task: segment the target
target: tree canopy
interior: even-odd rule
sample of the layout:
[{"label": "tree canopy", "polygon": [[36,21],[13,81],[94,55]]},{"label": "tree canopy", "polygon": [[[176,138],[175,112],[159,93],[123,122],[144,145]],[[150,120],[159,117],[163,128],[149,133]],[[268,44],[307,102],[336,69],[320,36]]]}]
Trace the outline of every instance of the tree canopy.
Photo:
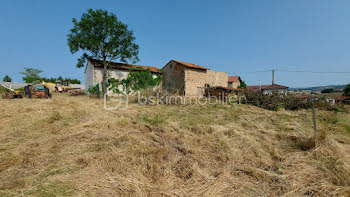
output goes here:
[{"label": "tree canopy", "polygon": [[4,79],[3,77],[3,82],[12,82],[11,76],[10,78],[8,75],[5,75]]},{"label": "tree canopy", "polygon": [[128,29],[128,26],[117,19],[116,15],[105,10],[98,9],[96,10],[90,9],[85,13],[83,14],[80,20],[73,18],[72,21],[74,26],[68,35],[68,45],[72,54],[79,52],[79,51],[83,53],[81,57],[78,60],[77,67],[83,67],[88,58],[92,58],[102,60],[104,65],[103,80],[103,92],[107,91],[105,85],[107,81],[107,68],[111,61],[116,60],[127,63],[128,59],[133,63],[138,62],[138,56],[139,46],[135,42],[135,38],[132,31]]},{"label": "tree canopy", "polygon": [[36,81],[40,81],[41,79],[40,75],[39,74],[43,72],[42,70],[33,68],[25,68],[25,72],[23,72],[19,73],[25,76],[21,78],[27,83],[32,83]]}]

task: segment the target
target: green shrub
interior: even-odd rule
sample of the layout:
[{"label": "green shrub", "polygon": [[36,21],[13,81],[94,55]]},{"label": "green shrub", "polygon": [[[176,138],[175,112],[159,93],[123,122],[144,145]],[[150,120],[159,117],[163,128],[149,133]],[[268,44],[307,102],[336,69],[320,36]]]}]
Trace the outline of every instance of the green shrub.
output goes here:
[{"label": "green shrub", "polygon": [[0,94],[8,93],[11,91],[9,90],[8,89],[1,86],[0,87]]},{"label": "green shrub", "polygon": [[88,88],[88,92],[91,94],[100,94],[101,93],[99,88],[99,84],[94,85],[96,86],[91,86]]},{"label": "green shrub", "polygon": [[246,83],[242,80],[240,84],[237,88],[240,89],[247,89],[247,87]]},{"label": "green shrub", "polygon": [[346,112],[346,109],[344,107],[340,106],[336,106],[334,110],[334,111],[339,112]]},{"label": "green shrub", "polygon": [[350,84],[348,84],[344,89],[344,96],[350,96]]},{"label": "green shrub", "polygon": [[[270,95],[266,95],[262,93],[250,92],[249,91],[245,93],[245,95],[248,103],[265,109],[270,110],[276,111],[282,109],[291,110],[308,109],[312,108],[312,103],[311,98],[305,99],[300,98],[296,98],[292,96],[284,96],[277,94]],[[318,99],[320,100],[315,100],[314,103],[315,108],[331,111],[338,110],[340,110],[339,106],[335,105],[332,105],[324,100]]]}]

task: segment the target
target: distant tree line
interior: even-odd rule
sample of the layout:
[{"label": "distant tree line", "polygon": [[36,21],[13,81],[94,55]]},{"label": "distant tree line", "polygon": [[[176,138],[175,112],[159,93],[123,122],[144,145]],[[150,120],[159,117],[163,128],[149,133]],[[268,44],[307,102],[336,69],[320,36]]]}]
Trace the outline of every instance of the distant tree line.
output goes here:
[{"label": "distant tree line", "polygon": [[39,83],[43,81],[45,82],[49,82],[54,83],[58,80],[64,81],[68,81],[72,84],[80,84],[81,82],[80,80],[72,78],[64,78],[61,76],[60,76],[57,78],[49,78],[41,77],[40,75],[43,71],[39,69],[29,68],[25,68],[25,71],[20,73],[25,76],[21,78],[27,83],[32,83],[36,82]]},{"label": "distant tree line", "polygon": [[80,84],[81,82],[80,80],[72,78],[64,78],[61,76],[57,77],[59,78],[48,78],[42,77],[41,80],[45,82],[49,82],[54,83],[59,80],[62,81],[68,81],[72,84]]},{"label": "distant tree line", "polygon": [[329,88],[327,89],[321,90],[321,93],[330,93],[334,92],[334,89],[333,88]]}]

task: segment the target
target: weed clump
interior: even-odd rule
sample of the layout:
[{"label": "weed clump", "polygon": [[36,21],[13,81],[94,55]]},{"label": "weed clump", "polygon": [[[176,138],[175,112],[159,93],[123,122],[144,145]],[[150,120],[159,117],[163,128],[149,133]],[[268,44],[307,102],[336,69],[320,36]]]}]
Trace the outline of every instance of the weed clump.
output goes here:
[{"label": "weed clump", "polygon": [[49,123],[55,123],[53,122],[58,121],[62,119],[62,117],[58,111],[53,111],[51,115],[48,120]]},{"label": "weed clump", "polygon": [[166,118],[158,115],[150,116],[144,115],[142,118],[143,121],[152,125],[158,125],[163,124],[166,120]]}]

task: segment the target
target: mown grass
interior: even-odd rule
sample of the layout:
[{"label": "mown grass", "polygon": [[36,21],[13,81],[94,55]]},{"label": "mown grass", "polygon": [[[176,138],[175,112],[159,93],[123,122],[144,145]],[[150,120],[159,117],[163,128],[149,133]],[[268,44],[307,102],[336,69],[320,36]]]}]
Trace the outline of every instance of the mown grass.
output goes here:
[{"label": "mown grass", "polygon": [[50,196],[61,196],[59,197],[68,196],[72,196],[74,192],[74,188],[69,184],[65,183],[56,182],[52,183],[46,184],[41,184],[36,187],[35,189],[25,192],[24,195],[33,196],[45,197]]},{"label": "mown grass", "polygon": [[151,116],[147,115],[143,115],[142,118],[143,121],[152,125],[158,125],[162,124],[166,122],[166,117],[162,116],[157,114],[158,115]]},{"label": "mown grass", "polygon": [[349,166],[350,140],[350,114],[346,112],[317,111],[318,136],[314,137],[311,110],[289,111],[268,111],[249,105],[169,105],[142,106],[130,103],[128,110],[107,111],[103,109],[103,100],[91,99],[85,96],[71,97],[65,95],[55,94],[52,99],[34,99],[0,100],[0,157],[0,196],[171,196],[341,196],[350,193],[350,170]]}]

